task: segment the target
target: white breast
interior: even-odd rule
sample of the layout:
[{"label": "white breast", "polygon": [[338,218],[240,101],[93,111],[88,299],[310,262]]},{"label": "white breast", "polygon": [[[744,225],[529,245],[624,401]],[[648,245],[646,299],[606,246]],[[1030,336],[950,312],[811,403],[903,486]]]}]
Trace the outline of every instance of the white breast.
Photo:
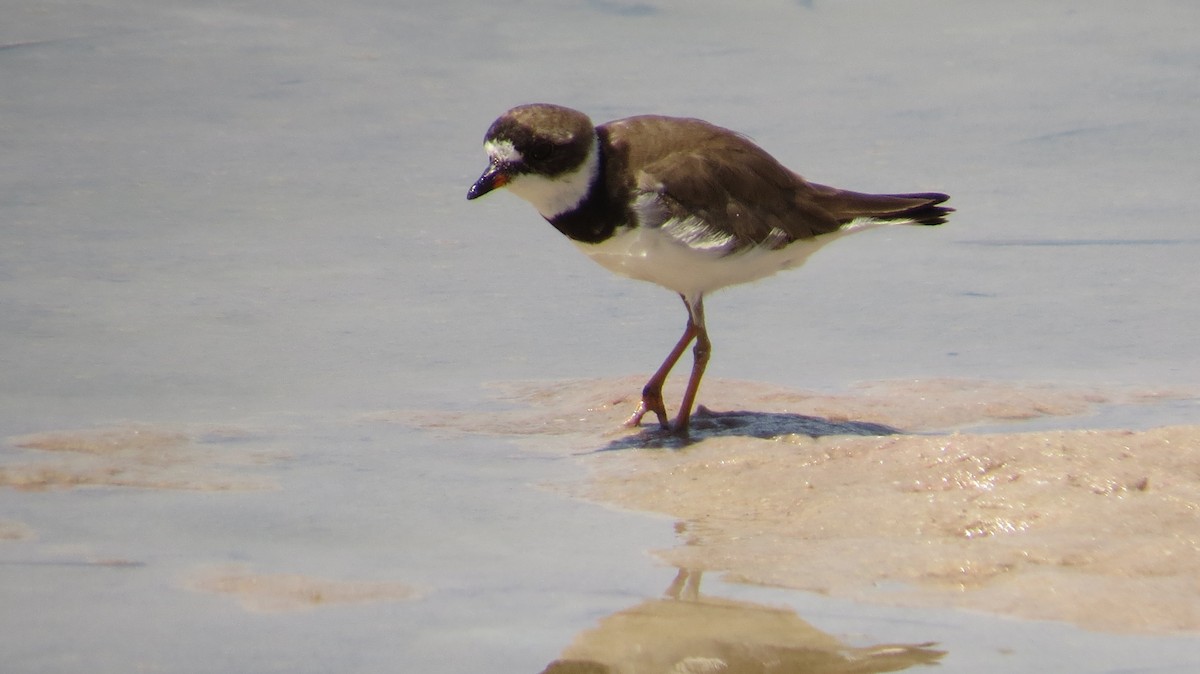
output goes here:
[{"label": "white breast", "polygon": [[602,266],[617,274],[636,279],[655,283],[692,299],[724,287],[759,280],[782,270],[797,267],[820,248],[850,232],[863,229],[862,224],[856,221],[838,231],[810,239],[799,240],[782,249],[756,248],[730,254],[715,250],[688,246],[658,228],[637,227],[620,229],[611,238],[596,244],[576,242],[581,251]]}]

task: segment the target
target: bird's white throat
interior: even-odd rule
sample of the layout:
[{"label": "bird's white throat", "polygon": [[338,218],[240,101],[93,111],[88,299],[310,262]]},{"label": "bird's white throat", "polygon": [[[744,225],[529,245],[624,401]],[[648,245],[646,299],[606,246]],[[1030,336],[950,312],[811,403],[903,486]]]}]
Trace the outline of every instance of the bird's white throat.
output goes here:
[{"label": "bird's white throat", "polygon": [[[584,201],[599,170],[599,140],[596,136],[583,162],[575,170],[556,176],[550,177],[534,173],[519,173],[505,187],[534,206],[543,217],[550,219],[575,209]],[[484,147],[492,161],[520,162],[523,158],[510,141],[488,141]]]}]

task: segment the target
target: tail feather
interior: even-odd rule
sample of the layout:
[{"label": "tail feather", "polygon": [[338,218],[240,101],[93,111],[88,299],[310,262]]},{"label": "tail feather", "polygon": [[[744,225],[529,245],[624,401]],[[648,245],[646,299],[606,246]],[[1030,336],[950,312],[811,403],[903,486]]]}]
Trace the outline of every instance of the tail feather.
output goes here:
[{"label": "tail feather", "polygon": [[848,222],[858,218],[870,218],[887,221],[925,225],[939,225],[945,223],[953,208],[940,205],[949,199],[948,195],[940,193],[918,193],[881,195],[860,193],[817,185],[812,185],[817,188],[816,197],[822,206],[841,222]]}]

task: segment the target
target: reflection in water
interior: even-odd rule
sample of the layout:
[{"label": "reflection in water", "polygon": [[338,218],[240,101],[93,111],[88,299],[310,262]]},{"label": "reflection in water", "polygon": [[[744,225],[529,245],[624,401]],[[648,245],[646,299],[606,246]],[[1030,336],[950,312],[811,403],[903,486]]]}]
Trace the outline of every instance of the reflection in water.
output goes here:
[{"label": "reflection in water", "polygon": [[549,664],[541,674],[797,674],[893,672],[921,664],[935,664],[946,652],[930,648],[932,643],[908,645],[891,644],[862,648],[849,647],[805,622],[790,610],[746,602],[699,596],[700,572],[681,569],[662,599],[650,600],[602,619],[598,626],[580,633],[559,659]]}]

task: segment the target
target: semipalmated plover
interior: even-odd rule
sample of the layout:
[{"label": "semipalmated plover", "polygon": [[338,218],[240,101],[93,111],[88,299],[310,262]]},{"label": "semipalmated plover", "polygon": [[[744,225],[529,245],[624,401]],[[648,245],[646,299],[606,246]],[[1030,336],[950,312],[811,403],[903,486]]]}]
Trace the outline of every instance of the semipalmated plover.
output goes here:
[{"label": "semipalmated plover", "polygon": [[[614,273],[659,284],[681,295],[689,316],[682,336],[643,388],[641,403],[626,424],[637,426],[647,412],[653,412],[663,427],[686,436],[692,408],[711,348],[705,325],[703,295],[729,285],[753,281],[801,264],[819,248],[847,234],[884,224],[941,225],[953,209],[940,205],[949,198],[940,192],[879,195],[848,191],[812,183],[797,175],[741,134],[695,119],[648,115],[620,119],[596,126],[583,112],[551,104],[527,104],[508,110],[491,125],[484,140],[489,166],[467,192],[470,200],[503,186],[532,204],[540,214],[591,258]],[[674,423],[669,423],[661,390],[672,367],[694,340],[693,367]]]}]

